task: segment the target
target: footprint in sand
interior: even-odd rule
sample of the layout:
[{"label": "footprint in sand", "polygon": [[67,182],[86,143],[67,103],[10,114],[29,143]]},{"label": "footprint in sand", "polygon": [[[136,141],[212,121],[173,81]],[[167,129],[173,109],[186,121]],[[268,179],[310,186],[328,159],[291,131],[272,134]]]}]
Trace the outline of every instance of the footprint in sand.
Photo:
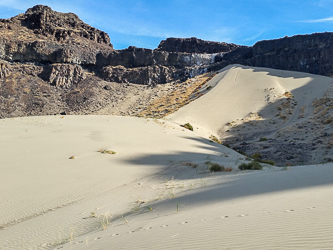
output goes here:
[{"label": "footprint in sand", "polygon": [[247,214],[242,214],[237,217],[245,217],[250,215]]},{"label": "footprint in sand", "polygon": [[229,218],[229,216],[221,216],[222,220],[223,219]]},{"label": "footprint in sand", "polygon": [[95,240],[99,240],[101,238],[99,237],[95,238],[93,239]]},{"label": "footprint in sand", "polygon": [[82,241],[78,241],[78,242],[73,243],[75,244],[80,244],[84,242]]},{"label": "footprint in sand", "polygon": [[181,222],[182,225],[189,223],[187,222]]},{"label": "footprint in sand", "polygon": [[161,227],[166,228],[164,227],[168,227],[168,225],[162,225]]},{"label": "footprint in sand", "polygon": [[145,228],[145,230],[151,230],[153,228],[151,227],[147,227],[149,228]]},{"label": "footprint in sand", "polygon": [[120,235],[118,233],[117,234],[113,234],[110,236],[114,237]]},{"label": "footprint in sand", "polygon": [[291,213],[289,212],[294,212],[294,210],[287,210],[284,212]]},{"label": "footprint in sand", "polygon": [[317,207],[308,207],[308,209],[315,209]]}]

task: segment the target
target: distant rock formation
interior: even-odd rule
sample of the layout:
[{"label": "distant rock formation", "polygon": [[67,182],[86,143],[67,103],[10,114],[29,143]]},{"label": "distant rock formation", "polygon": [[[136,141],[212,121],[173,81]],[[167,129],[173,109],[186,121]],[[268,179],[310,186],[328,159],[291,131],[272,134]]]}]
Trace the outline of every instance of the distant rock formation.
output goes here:
[{"label": "distant rock formation", "polygon": [[168,38],[165,40],[161,41],[158,47],[158,50],[170,52],[175,52],[198,53],[206,53],[210,54],[224,52],[229,52],[241,46],[238,45],[225,43],[206,41],[192,37],[190,38]]}]

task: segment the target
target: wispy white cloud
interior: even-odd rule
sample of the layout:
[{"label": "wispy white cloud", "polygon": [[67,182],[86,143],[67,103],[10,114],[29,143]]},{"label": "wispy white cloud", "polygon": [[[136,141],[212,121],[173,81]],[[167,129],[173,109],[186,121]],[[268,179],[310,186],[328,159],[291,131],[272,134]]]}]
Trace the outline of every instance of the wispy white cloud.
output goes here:
[{"label": "wispy white cloud", "polygon": [[298,22],[307,23],[318,23],[329,22],[333,22],[333,17],[327,17],[329,18],[316,19],[308,20],[304,20]]},{"label": "wispy white cloud", "polygon": [[243,39],[244,42],[248,41],[252,41],[255,40],[263,34],[266,30],[267,29],[261,29],[257,34],[247,38]]}]

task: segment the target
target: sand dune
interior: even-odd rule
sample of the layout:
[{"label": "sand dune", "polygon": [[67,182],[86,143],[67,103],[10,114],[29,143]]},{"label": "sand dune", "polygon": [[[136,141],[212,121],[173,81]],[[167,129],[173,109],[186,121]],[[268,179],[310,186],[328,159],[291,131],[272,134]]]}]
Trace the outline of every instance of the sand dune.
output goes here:
[{"label": "sand dune", "polygon": [[[309,100],[325,94],[331,83],[328,78],[292,72],[284,72],[264,69],[230,66],[207,83],[215,87],[205,95],[164,119],[152,119],[111,116],[58,116],[17,118],[0,120],[0,212],[0,249],[332,249],[333,219],[331,215],[333,211],[333,163],[281,168],[267,165],[262,171],[240,171],[236,168],[241,162],[246,161],[245,157],[228,148],[207,139],[211,134],[217,134],[225,124],[233,120],[246,119],[250,112],[260,112],[261,117],[268,117],[272,114],[264,107],[275,104],[287,92],[291,92],[301,105],[308,102],[307,95]],[[234,171],[210,173],[208,162],[217,163],[226,167],[232,167]],[[187,122],[194,124],[194,133],[178,125]],[[102,154],[99,150],[113,150],[115,154]],[[302,120],[313,112],[305,111]],[[207,85],[201,90],[206,91]]]},{"label": "sand dune", "polygon": [[[236,121],[246,120],[250,114],[260,113],[261,118],[268,119],[276,114],[271,110],[276,109],[274,104],[278,99],[285,98],[284,94],[289,91],[298,103],[298,109],[307,104],[307,109],[311,109],[311,105],[314,99],[323,97],[325,93],[332,85],[332,79],[327,77],[298,72],[284,71],[265,68],[250,67],[238,65],[231,65],[221,70],[210,82],[201,89],[203,90],[210,86],[214,87],[211,91],[172,114],[167,117],[168,120],[181,124],[189,122],[198,128],[196,132],[207,136],[207,133],[217,134],[229,123]],[[299,111],[293,116],[298,117]]]}]

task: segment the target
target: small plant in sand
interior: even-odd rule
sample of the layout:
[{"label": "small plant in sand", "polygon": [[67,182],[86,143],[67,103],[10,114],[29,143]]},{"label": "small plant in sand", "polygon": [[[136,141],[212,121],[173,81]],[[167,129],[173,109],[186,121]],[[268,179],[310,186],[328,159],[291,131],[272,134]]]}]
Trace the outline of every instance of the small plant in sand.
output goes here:
[{"label": "small plant in sand", "polygon": [[183,125],[180,125],[180,126],[192,131],[193,131],[193,128],[191,124],[187,123]]},{"label": "small plant in sand", "polygon": [[216,136],[212,135],[208,138],[211,140],[219,144],[221,144],[221,141],[219,140],[218,139]]},{"label": "small plant in sand", "polygon": [[220,172],[225,171],[225,167],[216,163],[212,163],[209,168],[210,171],[213,172]]},{"label": "small plant in sand", "polygon": [[107,228],[110,223],[110,216],[108,215],[103,215],[99,217],[101,226],[103,229],[104,230]]},{"label": "small plant in sand", "polygon": [[75,156],[71,156],[71,157],[68,158],[70,159],[75,159]]},{"label": "small plant in sand", "polygon": [[261,141],[267,141],[267,138],[266,137],[262,137],[258,140]]},{"label": "small plant in sand", "polygon": [[272,165],[274,166],[275,164],[275,162],[270,160],[266,160],[262,159],[263,156],[259,153],[258,152],[254,154],[253,153],[252,157],[254,160],[258,162],[267,164]]},{"label": "small plant in sand", "polygon": [[180,164],[183,164],[181,165],[191,166],[193,168],[197,168],[198,166],[198,164],[190,162],[184,162]]},{"label": "small plant in sand", "polygon": [[103,149],[99,149],[101,150],[97,151],[103,154],[116,154],[116,152],[111,150]]},{"label": "small plant in sand", "polygon": [[208,90],[212,89],[212,86],[209,86],[205,89]]},{"label": "small plant in sand", "polygon": [[289,98],[293,98],[293,96],[291,92],[287,91],[282,95],[285,97]]},{"label": "small plant in sand", "polygon": [[253,160],[252,162],[248,163],[244,163],[240,164],[238,168],[241,170],[262,170],[263,168],[261,164],[257,161]]}]

